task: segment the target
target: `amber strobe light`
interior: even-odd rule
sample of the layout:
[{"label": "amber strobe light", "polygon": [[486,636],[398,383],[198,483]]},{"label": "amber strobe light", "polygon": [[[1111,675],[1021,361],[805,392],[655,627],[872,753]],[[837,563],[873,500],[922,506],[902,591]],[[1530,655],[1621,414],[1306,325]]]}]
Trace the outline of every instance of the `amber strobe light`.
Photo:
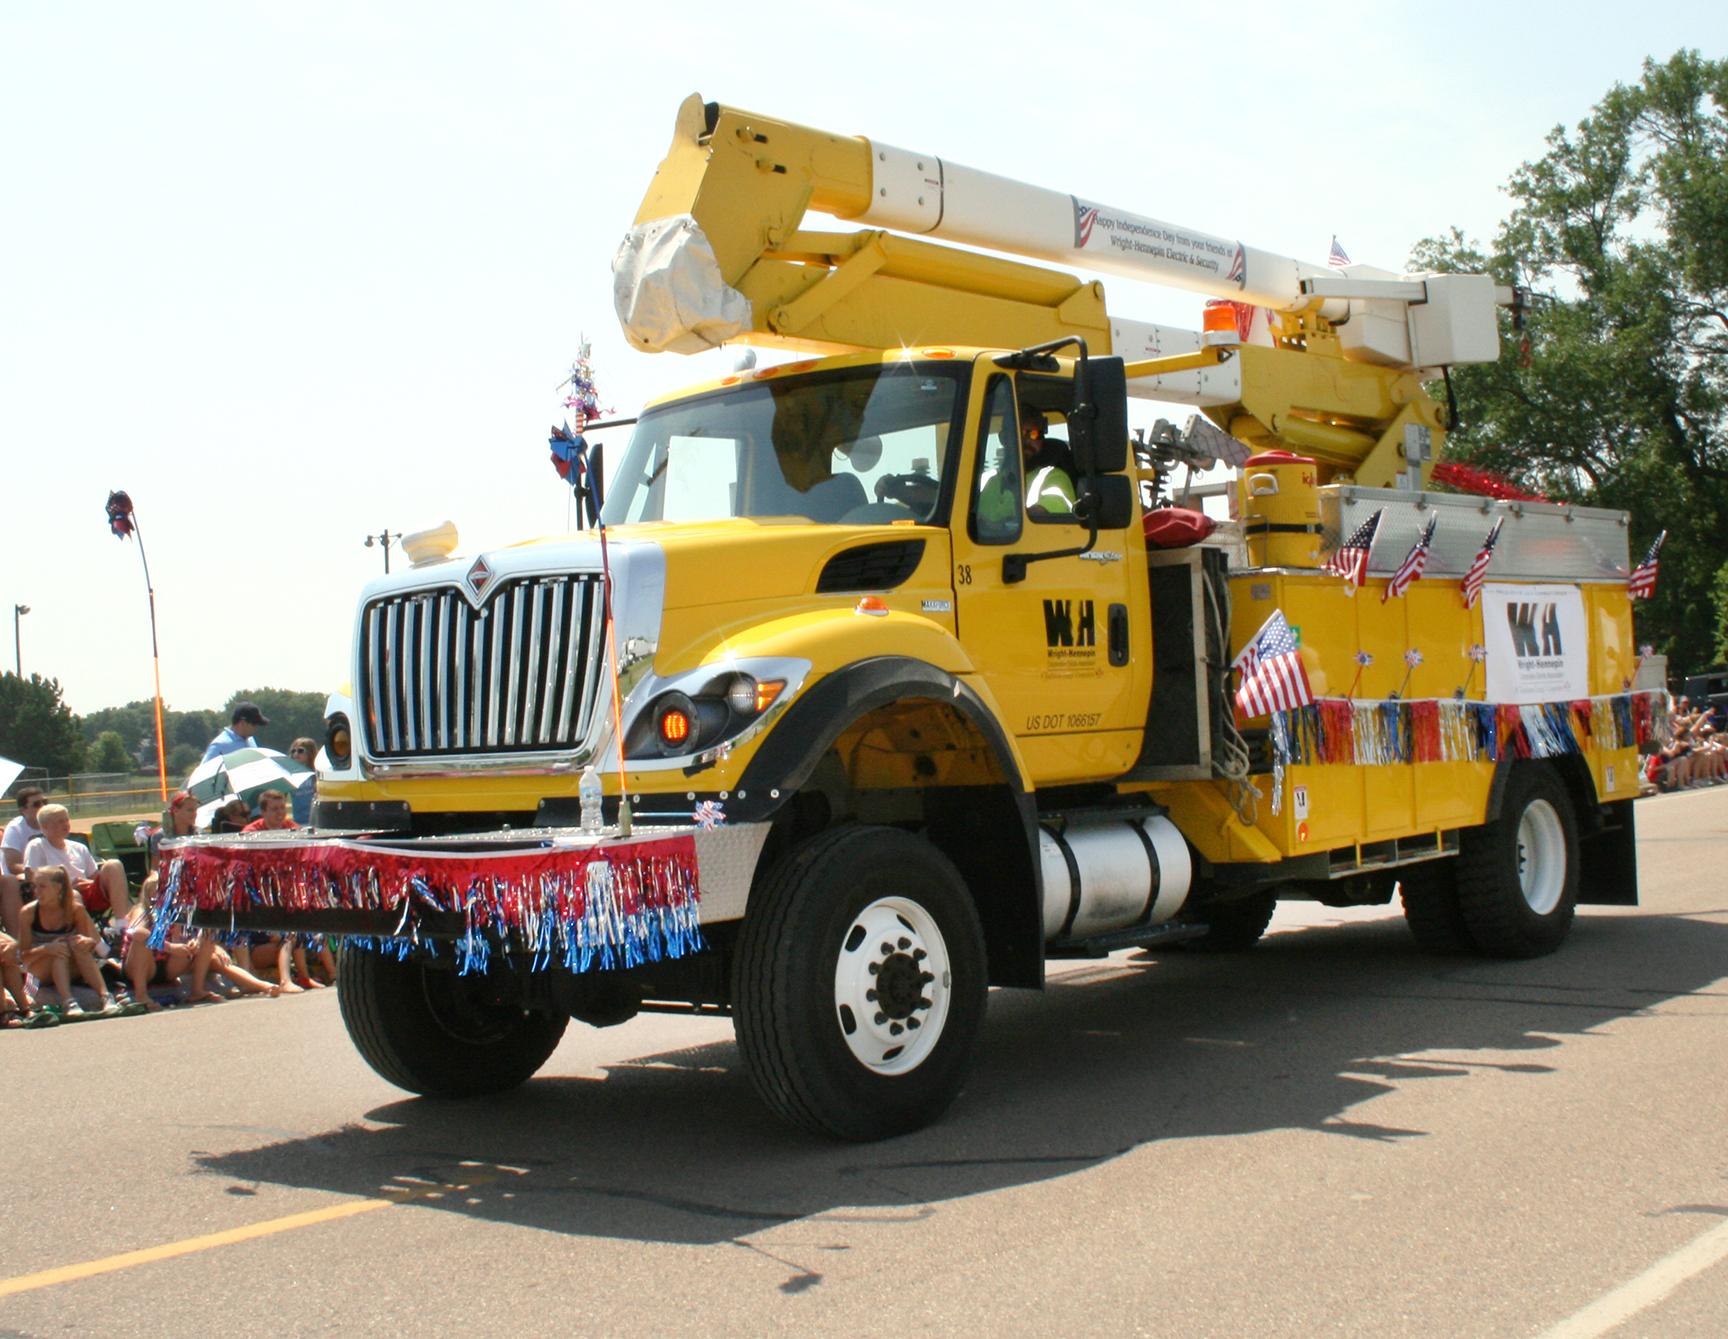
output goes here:
[{"label": "amber strobe light", "polygon": [[692,729],[692,718],[683,708],[676,706],[669,706],[661,712],[658,722],[658,729],[661,740],[668,745],[677,745],[682,744],[689,739]]}]

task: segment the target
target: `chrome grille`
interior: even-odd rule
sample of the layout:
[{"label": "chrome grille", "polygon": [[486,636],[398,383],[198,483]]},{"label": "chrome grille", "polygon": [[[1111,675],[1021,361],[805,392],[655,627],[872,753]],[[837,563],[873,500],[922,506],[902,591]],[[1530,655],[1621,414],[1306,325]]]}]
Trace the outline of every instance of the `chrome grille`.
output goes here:
[{"label": "chrome grille", "polygon": [[604,603],[601,579],[596,573],[522,578],[499,582],[478,611],[456,586],[395,594],[368,603],[361,620],[359,698],[372,756],[383,759],[574,750],[586,739],[603,679]]}]

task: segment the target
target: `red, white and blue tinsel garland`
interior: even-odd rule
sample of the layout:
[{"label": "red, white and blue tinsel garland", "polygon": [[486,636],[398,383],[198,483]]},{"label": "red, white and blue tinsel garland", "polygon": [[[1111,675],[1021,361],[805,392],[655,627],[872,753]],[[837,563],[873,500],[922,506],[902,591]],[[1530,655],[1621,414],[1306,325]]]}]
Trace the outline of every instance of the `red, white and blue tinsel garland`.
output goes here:
[{"label": "red, white and blue tinsel garland", "polygon": [[1659,691],[1641,691],[1535,705],[1497,704],[1459,699],[1371,700],[1328,698],[1269,716],[1269,733],[1274,765],[1273,814],[1280,812],[1283,770],[1290,765],[1378,765],[1447,761],[1496,762],[1503,758],[1545,758],[1580,753],[1585,749],[1614,750],[1637,747],[1667,732],[1666,695]]},{"label": "red, white and blue tinsel garland", "polygon": [[452,944],[461,971],[484,971],[495,947],[522,952],[534,971],[557,965],[576,971],[628,968],[701,950],[696,846],[691,833],[612,841],[603,846],[561,846],[483,852],[393,849],[338,840],[204,844],[166,849],[152,943],[157,948],[173,923],[189,922],[194,911],[236,914],[258,909],[315,916],[319,911],[371,911],[395,918],[395,930],[380,936],[348,935],[349,944],[405,956],[419,946],[436,953],[434,941],[421,935],[419,922],[427,912],[462,916],[464,931]]}]

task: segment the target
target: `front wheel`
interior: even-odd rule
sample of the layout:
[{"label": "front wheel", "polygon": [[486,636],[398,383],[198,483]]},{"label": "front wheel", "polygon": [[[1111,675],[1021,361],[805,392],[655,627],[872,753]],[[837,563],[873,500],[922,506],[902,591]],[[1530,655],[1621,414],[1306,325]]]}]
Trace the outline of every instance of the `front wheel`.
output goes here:
[{"label": "front wheel", "polygon": [[411,1092],[429,1096],[465,1097],[500,1092],[519,1086],[538,1071],[557,1046],[569,1021],[566,1016],[525,1010],[497,993],[483,974],[465,976],[379,953],[348,948],[339,956],[338,997],[344,1023],[360,1055],[384,1079]]},{"label": "front wheel", "polygon": [[1470,938],[1481,951],[1496,957],[1529,958],[1555,951],[1568,933],[1576,907],[1579,879],[1576,819],[1567,789],[1551,767],[1537,762],[1516,763],[1508,779],[1499,819],[1461,835],[1457,874],[1458,906]]},{"label": "front wheel", "polygon": [[736,1032],[753,1084],[767,1105],[788,1122],[821,1133],[862,1142],[921,1128],[940,1115],[957,1095],[969,1066],[987,1000],[986,958],[979,919],[967,888],[952,864],[926,841],[896,829],[856,826],[823,833],[788,855],[752,896],[735,959],[733,993]]}]

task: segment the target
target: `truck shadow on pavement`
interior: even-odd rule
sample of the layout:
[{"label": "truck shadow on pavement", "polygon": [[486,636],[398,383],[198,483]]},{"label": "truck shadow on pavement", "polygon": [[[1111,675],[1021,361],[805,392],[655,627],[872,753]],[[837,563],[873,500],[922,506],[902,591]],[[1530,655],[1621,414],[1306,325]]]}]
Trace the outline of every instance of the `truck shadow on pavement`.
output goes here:
[{"label": "truck shadow on pavement", "polygon": [[1383,918],[1273,933],[1252,953],[1107,960],[1056,979],[1046,993],[995,992],[974,1078],[947,1117],[933,1128],[872,1146],[829,1143],[782,1127],[755,1100],[733,1044],[717,1043],[640,1058],[595,1080],[543,1074],[513,1094],[464,1103],[405,1098],[366,1113],[368,1124],[199,1160],[203,1171],[240,1183],[267,1183],[360,1196],[400,1195],[428,1207],[564,1234],[698,1245],[737,1240],[779,1224],[820,1216],[825,1223],[912,1221],[935,1215],[944,1201],[1083,1171],[1151,1142],[1297,1128],[1380,1142],[1447,1137],[1447,1132],[1386,1127],[1355,1111],[1375,1096],[1412,1083],[1465,1083],[1487,1071],[1510,1072],[1538,1085],[1556,1066],[1561,1041],[1654,1009],[1728,1009],[1728,990],[1712,990],[1728,962],[1728,925],[1688,916],[1594,913],[1580,917],[1563,952],[1531,963],[1435,958],[1417,952],[1399,919]]}]

